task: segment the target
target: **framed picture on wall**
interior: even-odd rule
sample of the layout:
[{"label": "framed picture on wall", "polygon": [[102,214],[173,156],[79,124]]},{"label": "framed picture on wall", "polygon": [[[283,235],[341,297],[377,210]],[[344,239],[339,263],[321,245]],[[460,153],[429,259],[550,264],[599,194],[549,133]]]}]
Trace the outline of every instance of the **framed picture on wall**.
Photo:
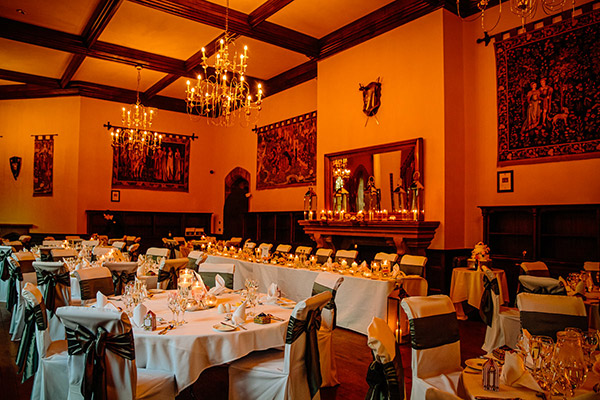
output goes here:
[{"label": "framed picture on wall", "polygon": [[497,193],[506,192],[514,192],[513,181],[513,170],[509,170],[507,171],[498,171],[497,176]]},{"label": "framed picture on wall", "polygon": [[111,202],[120,202],[120,191],[118,190],[111,190]]}]

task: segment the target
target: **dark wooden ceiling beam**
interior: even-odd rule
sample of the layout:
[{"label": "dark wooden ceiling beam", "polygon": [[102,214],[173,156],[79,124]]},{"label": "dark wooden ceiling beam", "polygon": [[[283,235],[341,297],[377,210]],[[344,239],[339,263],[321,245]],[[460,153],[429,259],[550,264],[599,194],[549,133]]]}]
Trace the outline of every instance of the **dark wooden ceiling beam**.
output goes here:
[{"label": "dark wooden ceiling beam", "polygon": [[35,98],[57,97],[78,95],[79,93],[78,89],[66,89],[58,87],[50,87],[25,84],[27,85],[0,85],[0,100],[26,99]]},{"label": "dark wooden ceiling beam", "polygon": [[[54,88],[59,88],[59,81],[56,79],[30,74],[18,72],[2,69],[0,69],[0,79],[29,84],[49,87]],[[16,86],[22,86],[21,84]]]},{"label": "dark wooden ceiling beam", "polygon": [[264,86],[265,96],[269,96],[305,82],[317,77],[317,60],[311,60],[282,73],[266,81]]},{"label": "dark wooden ceiling beam", "polygon": [[85,59],[85,55],[81,54],[73,54],[70,59],[68,64],[60,80],[60,87],[65,88],[72,78]]},{"label": "dark wooden ceiling beam", "polygon": [[88,48],[93,46],[100,36],[124,0],[101,0],[84,29],[82,34],[84,41]]},{"label": "dark wooden ceiling beam", "polygon": [[149,99],[153,97],[161,91],[176,81],[181,76],[173,74],[167,74],[144,92],[144,97]]},{"label": "dark wooden ceiling beam", "polygon": [[248,23],[252,28],[260,24],[277,12],[293,1],[294,0],[267,0],[260,6],[248,15]]},{"label": "dark wooden ceiling beam", "polygon": [[[230,32],[235,33],[281,47],[313,57],[318,55],[318,39],[284,27],[265,21],[258,26],[252,27],[248,21],[248,15],[230,8],[228,24]],[[129,1],[164,12],[225,30],[225,19],[226,7],[203,0],[129,0]]]}]

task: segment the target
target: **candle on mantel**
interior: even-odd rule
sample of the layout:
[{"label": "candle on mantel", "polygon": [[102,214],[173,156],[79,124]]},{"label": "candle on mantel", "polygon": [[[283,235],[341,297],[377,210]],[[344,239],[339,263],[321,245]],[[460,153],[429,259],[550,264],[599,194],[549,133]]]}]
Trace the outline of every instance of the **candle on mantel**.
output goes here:
[{"label": "candle on mantel", "polygon": [[332,219],[333,218],[333,214],[332,210],[328,210],[328,219]]},{"label": "candle on mantel", "polygon": [[355,260],[351,265],[352,269],[356,270],[358,267],[358,265]]},{"label": "candle on mantel", "polygon": [[406,220],[407,218],[407,213],[408,213],[406,209],[403,209],[401,213],[401,218],[402,220]]},{"label": "candle on mantel", "polygon": [[320,218],[321,220],[325,220],[326,218],[325,210],[321,210],[320,214]]},{"label": "candle on mantel", "polygon": [[385,208],[382,212],[382,218],[384,221],[388,219],[388,212]]},{"label": "candle on mantel", "polygon": [[340,263],[340,266],[345,269],[346,267],[347,269],[347,261],[344,259],[342,259]]},{"label": "candle on mantel", "polygon": [[342,211],[344,210],[340,211],[339,215],[339,219],[341,222],[344,218],[344,211]]}]

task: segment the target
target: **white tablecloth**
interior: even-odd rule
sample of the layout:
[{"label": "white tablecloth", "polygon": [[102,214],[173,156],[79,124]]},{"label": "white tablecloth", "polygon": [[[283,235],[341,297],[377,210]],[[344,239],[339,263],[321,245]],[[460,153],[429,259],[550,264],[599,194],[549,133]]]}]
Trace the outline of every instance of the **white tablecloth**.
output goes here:
[{"label": "white tablecloth", "polygon": [[[185,313],[186,324],[175,328],[164,335],[157,335],[160,330],[146,331],[137,327],[133,327],[137,367],[173,372],[176,378],[177,390],[179,392],[195,382],[203,370],[209,367],[234,361],[254,351],[283,346],[285,342],[285,334],[289,318],[292,310],[273,305],[258,305],[254,311],[257,313],[264,312],[283,318],[286,322],[274,321],[267,325],[255,324],[249,316],[246,324],[247,330],[238,329],[231,332],[217,332],[211,327],[224,320],[224,316],[218,312],[217,308]],[[172,315],[167,306],[167,292],[156,295],[144,303],[149,310],[168,321],[172,319]],[[225,294],[218,297],[219,304],[225,302],[236,303],[240,301],[240,295]],[[124,306],[118,301],[112,301],[119,306]]]},{"label": "white tablecloth", "polygon": [[[449,296],[454,304],[466,301],[472,306],[479,309],[482,294],[484,289],[483,280],[484,273],[481,271],[473,270],[466,268],[454,268],[452,274],[451,287]],[[500,290],[500,304],[508,303],[509,297],[505,271],[498,269],[492,269],[497,278]]]},{"label": "white tablecloth", "polygon": [[[344,275],[344,281],[338,290],[336,296],[336,303],[338,312],[337,325],[367,335],[367,329],[374,315],[385,320],[387,315],[387,298],[394,288],[394,282],[389,280],[375,280],[366,278]],[[319,271],[304,269],[298,269],[269,264],[257,263],[224,257],[211,255],[207,258],[206,263],[227,263],[235,265],[234,282],[234,289],[240,289],[244,287],[245,279],[250,278],[259,281],[259,292],[266,292],[269,285],[273,282],[277,283],[284,296],[295,301],[300,301],[311,296],[314,281]]]},{"label": "white tablecloth", "polygon": [[0,280],[0,302],[6,302],[8,290],[8,284],[9,284],[7,279],[6,281]]}]

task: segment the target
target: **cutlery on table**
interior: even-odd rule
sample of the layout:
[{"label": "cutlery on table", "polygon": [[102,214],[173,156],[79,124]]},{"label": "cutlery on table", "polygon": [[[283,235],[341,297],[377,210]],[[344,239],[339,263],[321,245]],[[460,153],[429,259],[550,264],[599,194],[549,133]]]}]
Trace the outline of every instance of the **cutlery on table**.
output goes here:
[{"label": "cutlery on table", "polygon": [[479,396],[475,396],[475,400],[522,400],[521,398],[515,397],[509,397],[505,398],[501,397],[497,397]]},{"label": "cutlery on table", "polygon": [[225,322],[221,322],[220,324],[222,325],[236,329],[237,329],[237,326],[232,325]]},{"label": "cutlery on table", "polygon": [[174,329],[174,325],[172,324],[169,325],[159,332],[158,333],[159,335],[163,335],[167,333],[170,330]]},{"label": "cutlery on table", "polygon": [[278,317],[272,314],[268,314],[268,316],[269,316],[273,319],[279,321],[285,321],[285,319]]}]

